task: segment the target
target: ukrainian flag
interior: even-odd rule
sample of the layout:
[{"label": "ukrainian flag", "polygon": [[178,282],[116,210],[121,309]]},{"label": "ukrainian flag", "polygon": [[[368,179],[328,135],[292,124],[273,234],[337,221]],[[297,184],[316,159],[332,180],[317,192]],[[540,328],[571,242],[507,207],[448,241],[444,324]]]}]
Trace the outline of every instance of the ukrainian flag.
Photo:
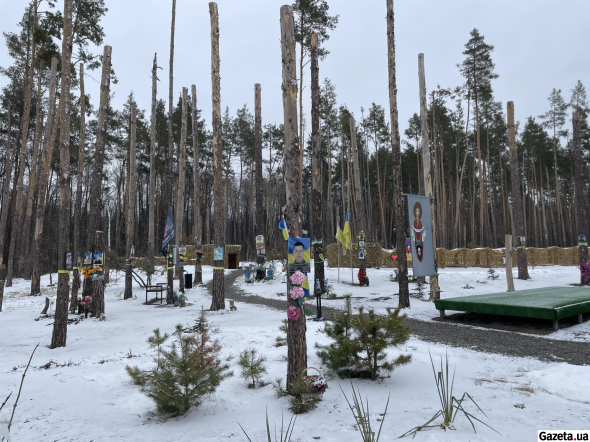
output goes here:
[{"label": "ukrainian flag", "polygon": [[351,238],[351,233],[349,223],[349,215],[347,210],[345,221],[343,232],[344,240],[346,242],[346,246],[345,247],[350,250],[351,248],[352,243]]},{"label": "ukrainian flag", "polygon": [[[342,220],[339,220],[337,230],[336,236],[335,236],[338,241],[342,244],[343,248],[347,249],[351,248],[349,246],[347,235],[346,237],[344,230],[348,225],[348,221],[346,221],[346,223],[343,227]],[[347,214],[346,220],[348,220],[348,216]],[[344,251],[343,249],[343,253],[344,255]],[[349,234],[350,236],[350,231]]]},{"label": "ukrainian flag", "polygon": [[289,236],[289,234],[285,220],[282,218],[279,224],[279,229],[282,230],[283,236],[285,240],[288,240]]}]

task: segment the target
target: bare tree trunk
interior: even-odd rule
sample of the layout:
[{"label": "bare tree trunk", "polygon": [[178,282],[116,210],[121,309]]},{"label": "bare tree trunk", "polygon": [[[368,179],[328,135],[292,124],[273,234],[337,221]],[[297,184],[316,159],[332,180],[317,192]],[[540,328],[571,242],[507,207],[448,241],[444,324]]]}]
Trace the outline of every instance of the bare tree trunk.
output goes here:
[{"label": "bare tree trunk", "polygon": [[70,213],[71,194],[70,189],[70,92],[71,71],[70,67],[72,46],[72,6],[73,0],[64,0],[62,48],[61,85],[61,93],[63,97],[64,103],[60,116],[60,199],[58,257],[58,285],[51,348],[66,347],[69,288],[69,273],[66,269],[66,253],[69,245]]},{"label": "bare tree trunk", "polygon": [[[36,219],[33,240],[29,254],[32,259],[31,286],[30,294],[35,295],[40,293],[40,253],[44,220],[47,188],[49,183],[49,174],[59,119],[55,112],[57,73],[57,58],[52,58],[49,92],[48,111],[44,133],[42,149],[43,153],[39,167],[39,180],[37,192],[37,198]],[[60,97],[60,108],[62,101]]]},{"label": "bare tree trunk", "polygon": [[[432,183],[432,179],[430,171],[430,151],[428,142],[426,90],[424,62],[424,54],[418,54],[419,68],[420,102],[421,130],[422,136],[422,162],[424,173],[424,195],[430,198],[431,223],[432,229],[433,252],[434,256],[435,271],[438,272],[437,263],[436,238],[436,233],[434,213],[434,202],[432,198],[433,194]],[[430,285],[430,300],[438,299],[438,279],[436,274]],[[398,256],[406,254],[399,250]]]},{"label": "bare tree trunk", "polygon": [[[154,56],[152,72],[152,96],[151,107],[150,130],[150,164],[149,187],[149,208],[148,231],[148,247],[147,254],[148,268],[153,270],[155,247],[155,194],[156,190],[155,163],[156,137],[156,123],[157,113],[156,109],[157,99],[157,68],[157,52]],[[152,277],[147,278],[151,280]]]},{"label": "bare tree trunk", "polygon": [[26,279],[30,279],[31,275],[31,260],[28,254],[30,246],[30,232],[33,206],[34,198],[38,176],[37,169],[37,164],[39,149],[41,138],[42,123],[41,108],[42,100],[41,87],[41,83],[43,67],[43,60],[41,60],[39,68],[37,93],[36,114],[36,120],[35,135],[29,177],[28,187],[26,195],[26,206],[21,245],[21,249],[19,254],[25,262],[24,270],[22,276]]},{"label": "bare tree trunk", "polygon": [[[301,185],[300,141],[297,130],[297,98],[298,92],[296,76],[296,62],[293,7],[284,4],[280,9],[281,49],[282,55],[282,88],[284,119],[284,160],[286,205],[285,216],[285,221],[291,237],[300,237],[302,233],[301,224],[302,200],[300,191]],[[290,390],[297,375],[307,368],[306,318],[302,313],[297,320],[289,320],[287,337],[288,347],[288,362],[286,388]],[[286,286],[290,292],[289,278]],[[289,305],[293,304],[292,300],[288,297]]]},{"label": "bare tree trunk", "polygon": [[[584,183],[583,172],[582,168],[583,162],[581,143],[580,118],[579,113],[575,112],[572,114],[573,134],[574,160],[575,172],[575,209],[574,211],[577,231],[577,235],[586,235],[588,226],[587,217],[585,212]],[[588,245],[579,245],[579,262],[588,261]],[[585,283],[583,275],[581,273],[580,282],[582,285]]]},{"label": "bare tree trunk", "polygon": [[[194,225],[195,247],[196,253],[201,251],[202,237],[201,214],[201,183],[199,157],[199,147],[197,117],[197,95],[196,86],[192,84],[191,88],[192,110],[192,130],[193,152],[194,191]],[[202,284],[202,267],[199,256],[196,256],[195,267],[195,284]]]},{"label": "bare tree trunk", "polygon": [[[187,110],[188,88],[182,88],[182,110],[181,133],[181,137],[179,145],[178,164],[178,179],[176,205],[176,218],[175,239],[177,249],[184,244],[183,219],[184,210],[185,190],[186,177],[185,173],[186,167],[186,150],[187,128]],[[180,255],[178,255],[176,270],[179,280],[179,291],[184,293],[184,261],[181,265]]]},{"label": "bare tree trunk", "polygon": [[[332,193],[332,152],[330,138],[330,126],[328,120],[326,126],[327,143],[328,155],[328,204],[330,209],[329,232],[329,240],[333,241],[335,236],[334,229],[334,213]],[[327,242],[325,245],[327,246]]]},{"label": "bare tree trunk", "polygon": [[[20,159],[16,201],[11,230],[11,238],[9,250],[8,267],[6,282],[6,287],[11,287],[14,269],[14,263],[15,257],[19,262],[18,270],[22,271],[22,264],[24,264],[24,256],[17,252],[17,238],[20,242],[22,233],[23,219],[24,174],[29,127],[29,119],[32,97],[32,93],[34,78],[36,49],[35,32],[37,25],[37,12],[38,2],[34,1],[34,15],[31,42],[31,54],[28,67],[29,69],[25,83],[24,107],[21,122],[21,138]],[[23,260],[21,265],[21,259]]]},{"label": "bare tree trunk", "polygon": [[8,102],[7,115],[7,130],[6,153],[6,158],[5,175],[3,183],[2,198],[2,206],[0,218],[0,312],[2,311],[2,307],[4,288],[6,273],[6,266],[3,262],[5,240],[7,227],[8,215],[10,204],[9,200],[10,192],[10,184],[15,156],[15,151],[12,147],[11,143],[12,125],[12,112],[10,104]]},{"label": "bare tree trunk", "polygon": [[[256,235],[263,235],[266,233],[264,227],[263,187],[262,166],[262,132],[261,109],[261,85],[257,83],[255,86],[255,151],[256,173],[256,229],[255,231]],[[258,265],[263,265],[265,261],[265,256],[257,252],[257,256],[256,261]]]},{"label": "bare tree trunk", "polygon": [[513,282],[512,265],[512,256],[511,252],[512,246],[512,236],[506,233],[505,238],[505,264],[507,283],[507,292],[511,292],[515,291]]},{"label": "bare tree trunk", "polygon": [[[516,233],[521,235],[524,230],[524,220],[522,195],[520,191],[520,184],[517,149],[515,138],[514,109],[514,105],[512,101],[508,101],[507,106],[508,130],[508,139],[510,155],[511,180],[512,184],[511,192],[513,203],[513,216]],[[518,248],[517,252],[518,266],[518,278],[523,280],[530,279],[528,272],[526,250],[525,248]],[[518,238],[516,244],[518,247]]]},{"label": "bare tree trunk", "polygon": [[[88,251],[95,252],[104,252],[104,244],[100,244],[96,241],[105,241],[102,237],[101,213],[102,211],[102,180],[108,119],[107,116],[109,105],[112,48],[105,45],[102,60],[102,75],[101,75],[99,108],[97,126],[97,134],[94,158],[94,167],[90,187],[90,199],[89,222],[87,236],[90,240]],[[104,281],[100,280],[86,279],[84,285],[83,296],[93,296],[93,301],[94,309],[99,310],[104,313]]]},{"label": "bare tree trunk", "polygon": [[[365,212],[363,206],[362,192],[361,188],[358,152],[354,117],[350,117],[349,121],[351,134],[351,139],[352,157],[354,169],[354,181],[356,200],[355,198],[356,212],[356,221],[357,233],[361,231],[365,232],[366,228]],[[361,259],[359,255],[359,268],[365,268],[365,258]]]},{"label": "bare tree trunk", "polygon": [[[321,149],[319,108],[320,104],[319,72],[317,48],[317,36],[314,32],[311,37],[311,121],[313,153],[312,162],[312,182],[311,199],[312,231],[316,239],[322,239],[323,226],[322,219],[322,194],[321,190],[322,183],[320,173],[321,158],[320,153]],[[316,296],[320,296],[324,289],[325,276],[324,271],[324,263],[320,256],[323,250],[324,244],[323,240],[321,248],[318,243],[313,247],[314,255],[314,274],[315,284],[312,280],[313,287],[309,287],[314,292]],[[317,292],[318,284],[319,282],[319,292]],[[353,118],[350,124],[354,124]],[[318,318],[322,312],[318,312]]]},{"label": "bare tree trunk", "polygon": [[176,0],[172,0],[172,9],[171,30],[170,47],[169,76],[168,123],[168,144],[167,167],[166,194],[166,199],[169,204],[172,204],[174,182],[173,169],[173,153],[174,149],[173,134],[173,103],[174,99],[173,92],[173,76],[174,54],[175,21],[176,9]]},{"label": "bare tree trunk", "polygon": [[394,11],[393,0],[386,0],[387,12],[387,36],[388,58],[389,96],[391,128],[391,137],[393,157],[393,201],[395,209],[396,249],[398,255],[399,281],[399,306],[405,308],[410,306],[407,273],[407,261],[405,251],[405,225],[402,194],[401,155],[397,102],[396,70],[395,55],[395,42]]},{"label": "bare tree trunk", "polygon": [[[468,128],[469,122],[470,100],[468,97],[467,117],[466,122],[465,136],[466,144],[466,149],[461,170],[460,174],[459,183],[457,190],[456,213],[454,226],[455,230],[458,230],[459,223],[459,219],[461,203],[461,197],[462,183],[467,159],[469,150]],[[458,247],[457,243],[454,247]]]},{"label": "bare tree trunk", "polygon": [[130,139],[129,162],[129,174],[128,181],[126,221],[126,250],[125,254],[126,258],[124,299],[130,299],[133,297],[132,288],[132,266],[131,253],[134,241],[134,231],[136,215],[135,209],[136,189],[136,123],[136,104],[132,102],[130,113]]},{"label": "bare tree trunk", "polygon": [[[222,129],[220,95],[220,69],[219,46],[219,21],[217,3],[210,1],[209,6],[211,29],[211,62],[212,96],[213,150],[214,183],[213,188],[214,216],[215,220],[214,241],[216,247],[222,247],[225,255],[225,236],[226,224],[225,213],[222,155],[223,151],[222,144]],[[224,282],[224,260],[213,261],[214,269],[212,303],[210,310],[220,310],[225,309]]]},{"label": "bare tree trunk", "polygon": [[80,233],[81,215],[82,193],[82,186],[84,162],[85,136],[85,100],[84,77],[84,66],[81,62],[79,67],[80,77],[80,140],[78,156],[77,187],[74,214],[74,239],[73,258],[75,263],[71,297],[72,299],[70,308],[73,313],[73,307],[77,299],[78,293],[80,286],[80,275],[78,257],[80,253]]}]

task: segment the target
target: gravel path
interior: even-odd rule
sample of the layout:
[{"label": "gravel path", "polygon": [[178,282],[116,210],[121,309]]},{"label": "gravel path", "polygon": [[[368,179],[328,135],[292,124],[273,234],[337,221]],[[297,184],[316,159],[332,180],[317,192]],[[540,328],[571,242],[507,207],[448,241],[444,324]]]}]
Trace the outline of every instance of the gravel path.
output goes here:
[{"label": "gravel path", "polygon": [[[481,352],[499,354],[514,357],[529,357],[549,362],[565,362],[576,365],[590,365],[590,343],[554,340],[515,333],[492,330],[483,330],[450,323],[430,322],[407,318],[406,322],[411,328],[412,335],[426,342],[440,343],[448,346],[469,348]],[[236,271],[225,275],[225,297],[240,302],[263,305],[280,310],[287,310],[287,299],[271,299],[250,295],[245,295],[243,291],[234,285],[235,280],[241,275],[241,271]],[[322,306],[322,316],[329,318],[336,309]],[[212,289],[212,280],[204,286],[211,295]],[[315,314],[315,304],[310,308]]]}]

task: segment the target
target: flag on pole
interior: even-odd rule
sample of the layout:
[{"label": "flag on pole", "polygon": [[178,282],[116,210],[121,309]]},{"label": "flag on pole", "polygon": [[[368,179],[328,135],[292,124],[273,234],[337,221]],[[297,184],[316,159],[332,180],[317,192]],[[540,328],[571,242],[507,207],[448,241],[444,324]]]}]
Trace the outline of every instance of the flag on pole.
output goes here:
[{"label": "flag on pole", "polygon": [[351,250],[352,246],[351,233],[349,223],[349,215],[347,210],[345,221],[343,232],[345,243],[346,241],[346,248],[350,250]]},{"label": "flag on pole", "polygon": [[348,246],[347,238],[344,232],[345,224],[344,226],[341,219],[339,219],[338,222],[337,232],[335,238],[342,244],[343,248],[343,255],[344,253],[344,249],[349,249],[349,244]]},{"label": "flag on pole", "polygon": [[285,221],[283,217],[279,223],[279,229],[282,231],[284,239],[287,240],[288,240],[289,236],[289,232],[287,228],[286,222]]},{"label": "flag on pole", "polygon": [[175,237],[175,230],[174,226],[173,217],[172,207],[170,204],[169,208],[168,215],[165,228],[163,241],[162,246],[162,254],[166,257],[168,252],[167,249],[168,245]]}]

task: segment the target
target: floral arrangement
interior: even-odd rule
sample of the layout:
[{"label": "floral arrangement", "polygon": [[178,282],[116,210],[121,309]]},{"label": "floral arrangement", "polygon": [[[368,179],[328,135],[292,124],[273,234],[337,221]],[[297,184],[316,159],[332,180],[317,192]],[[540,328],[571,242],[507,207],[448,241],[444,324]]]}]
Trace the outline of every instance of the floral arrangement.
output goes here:
[{"label": "floral arrangement", "polygon": [[88,307],[93,304],[93,300],[92,296],[84,296],[86,297],[78,298],[76,301],[76,305],[82,306],[84,307]]},{"label": "floral arrangement", "polygon": [[579,267],[581,271],[582,276],[584,283],[586,283],[590,282],[590,261],[585,260],[587,261],[580,261]]},{"label": "floral arrangement", "polygon": [[298,320],[301,314],[301,309],[298,307],[294,306],[290,306],[287,310],[287,315],[289,320],[296,321]]},{"label": "floral arrangement", "polygon": [[298,320],[302,312],[303,307],[303,303],[304,291],[302,286],[305,281],[305,276],[302,272],[298,270],[289,277],[293,287],[290,288],[290,296],[292,300],[294,305],[290,306],[287,310],[288,319],[295,321]]},{"label": "floral arrangement", "polygon": [[359,284],[362,286],[367,286],[369,285],[369,281],[366,274],[366,270],[364,267],[360,267],[358,272],[358,276]]},{"label": "floral arrangement", "polygon": [[98,267],[94,267],[90,268],[86,267],[83,267],[82,270],[82,275],[86,278],[93,274],[99,275],[97,274],[102,274],[102,268]]},{"label": "floral arrangement", "polygon": [[328,386],[328,384],[326,380],[320,375],[308,375],[306,379],[306,382],[310,385],[313,392],[322,393],[323,393]]}]

